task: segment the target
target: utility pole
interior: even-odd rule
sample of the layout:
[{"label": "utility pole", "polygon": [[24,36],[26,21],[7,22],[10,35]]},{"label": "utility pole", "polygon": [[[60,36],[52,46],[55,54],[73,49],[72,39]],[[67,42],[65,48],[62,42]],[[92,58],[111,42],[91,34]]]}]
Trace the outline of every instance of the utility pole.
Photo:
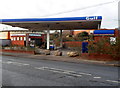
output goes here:
[{"label": "utility pole", "polygon": [[118,3],[118,30],[120,30],[120,0]]}]

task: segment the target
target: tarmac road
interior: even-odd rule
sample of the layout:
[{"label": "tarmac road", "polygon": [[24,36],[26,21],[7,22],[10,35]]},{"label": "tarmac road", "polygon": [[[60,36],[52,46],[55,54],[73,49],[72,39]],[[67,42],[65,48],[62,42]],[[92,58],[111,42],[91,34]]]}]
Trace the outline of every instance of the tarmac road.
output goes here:
[{"label": "tarmac road", "polygon": [[[44,60],[36,59],[32,59],[20,57],[4,56],[2,56],[2,60],[0,60],[0,63],[2,63],[2,85],[5,86],[118,86],[120,83],[118,76],[118,70],[120,67],[107,66],[101,65],[92,64],[82,63],[72,63],[56,61]],[[44,58],[44,56],[40,56],[40,58]]]}]

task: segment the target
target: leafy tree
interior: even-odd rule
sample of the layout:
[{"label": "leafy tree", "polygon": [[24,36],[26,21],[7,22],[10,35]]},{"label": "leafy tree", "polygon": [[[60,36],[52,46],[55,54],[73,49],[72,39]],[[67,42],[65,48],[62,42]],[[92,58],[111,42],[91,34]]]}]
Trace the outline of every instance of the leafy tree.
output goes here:
[{"label": "leafy tree", "polygon": [[84,37],[89,36],[87,32],[80,32],[82,33],[78,33],[77,36],[80,37]]},{"label": "leafy tree", "polygon": [[75,40],[84,41],[84,40],[88,40],[89,36],[90,35],[86,32],[80,32],[82,33],[78,33],[75,37]]}]

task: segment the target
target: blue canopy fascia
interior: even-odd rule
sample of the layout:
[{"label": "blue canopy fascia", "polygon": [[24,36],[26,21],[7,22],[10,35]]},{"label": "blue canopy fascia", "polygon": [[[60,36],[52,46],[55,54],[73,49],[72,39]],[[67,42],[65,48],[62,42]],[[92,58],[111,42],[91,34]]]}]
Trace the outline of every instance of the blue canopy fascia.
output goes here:
[{"label": "blue canopy fascia", "polygon": [[17,23],[22,22],[28,22],[26,23],[31,22],[57,22],[55,21],[60,22],[72,22],[76,21],[74,22],[79,21],[93,21],[102,20],[102,16],[90,16],[86,17],[73,17],[59,18],[30,18],[16,19],[4,19],[0,20],[3,22],[1,23],[6,23],[7,21],[7,23],[11,22],[15,23],[14,22],[16,23],[17,21]]},{"label": "blue canopy fascia", "polygon": [[86,17],[72,17],[56,18],[30,18],[14,19],[0,19],[0,22],[2,22],[2,24],[10,25],[14,27],[19,27],[28,29],[32,31],[39,31],[48,29],[49,26],[50,30],[72,30],[76,29],[74,30],[79,29],[77,30],[82,29],[97,29],[99,28],[97,27],[101,25],[102,17],[103,16],[88,16]]}]

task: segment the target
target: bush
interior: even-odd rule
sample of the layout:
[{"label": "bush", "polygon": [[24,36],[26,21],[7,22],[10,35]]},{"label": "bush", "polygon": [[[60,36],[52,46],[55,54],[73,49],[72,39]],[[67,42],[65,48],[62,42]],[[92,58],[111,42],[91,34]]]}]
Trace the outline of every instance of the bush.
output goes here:
[{"label": "bush", "polygon": [[102,54],[106,54],[112,56],[114,58],[120,58],[120,39],[118,36],[116,39],[116,43],[114,44],[110,44],[109,38],[101,38],[99,41],[95,42],[90,41],[92,42],[89,42],[88,48],[89,52],[90,53]]},{"label": "bush", "polygon": [[115,58],[120,58],[120,38],[118,36],[116,39],[116,43],[110,46],[110,48],[109,48],[111,56],[113,56]]}]

